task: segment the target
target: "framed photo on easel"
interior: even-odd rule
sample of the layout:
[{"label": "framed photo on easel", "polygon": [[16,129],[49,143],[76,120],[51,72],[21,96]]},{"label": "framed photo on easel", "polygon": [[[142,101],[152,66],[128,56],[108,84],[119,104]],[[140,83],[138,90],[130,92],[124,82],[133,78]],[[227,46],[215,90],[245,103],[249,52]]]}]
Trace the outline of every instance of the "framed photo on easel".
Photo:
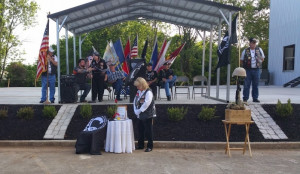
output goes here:
[{"label": "framed photo on easel", "polygon": [[117,107],[117,113],[118,113],[121,120],[126,120],[128,118],[127,115],[127,106],[125,105],[121,105]]}]

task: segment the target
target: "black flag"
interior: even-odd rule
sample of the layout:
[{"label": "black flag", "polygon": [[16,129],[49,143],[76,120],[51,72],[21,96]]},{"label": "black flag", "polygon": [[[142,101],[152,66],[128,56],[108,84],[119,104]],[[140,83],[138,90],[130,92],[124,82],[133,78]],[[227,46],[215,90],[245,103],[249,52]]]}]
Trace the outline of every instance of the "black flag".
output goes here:
[{"label": "black flag", "polygon": [[231,32],[232,30],[231,35],[231,44],[233,44],[237,43],[237,33],[236,31],[237,25],[236,26],[237,22],[238,13],[233,20],[231,26]]},{"label": "black flag", "polygon": [[226,65],[230,64],[229,56],[230,48],[231,42],[230,44],[230,39],[228,35],[228,33],[227,31],[223,39],[218,48],[217,52],[219,60],[218,64],[216,68],[216,69]]},{"label": "black flag", "polygon": [[145,59],[148,45],[148,37],[146,41],[145,42],[145,43],[142,53],[141,58],[144,59]]},{"label": "black flag", "polygon": [[231,44],[233,44],[237,43],[237,39],[236,26],[238,14],[234,17],[234,18],[231,25],[231,38],[229,38],[228,34],[228,30],[225,35],[222,41],[219,46],[217,52],[219,60],[218,64],[216,68],[216,70],[221,67],[230,64],[230,50]]}]

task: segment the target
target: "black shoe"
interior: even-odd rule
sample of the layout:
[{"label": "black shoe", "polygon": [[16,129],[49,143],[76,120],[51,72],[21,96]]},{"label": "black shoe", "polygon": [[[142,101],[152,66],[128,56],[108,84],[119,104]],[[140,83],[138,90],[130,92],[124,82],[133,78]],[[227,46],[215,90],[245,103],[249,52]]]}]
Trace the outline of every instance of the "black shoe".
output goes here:
[{"label": "black shoe", "polygon": [[96,103],[96,101],[94,100],[90,101],[87,103]]},{"label": "black shoe", "polygon": [[81,103],[86,103],[88,101],[86,100],[80,100]]},{"label": "black shoe", "polygon": [[42,100],[38,103],[44,103],[46,101],[42,101]]},{"label": "black shoe", "polygon": [[248,100],[243,100],[244,103],[248,102],[246,101]]},{"label": "black shoe", "polygon": [[51,103],[56,103],[53,101],[51,101]]},{"label": "black shoe", "polygon": [[122,99],[121,98],[117,98],[118,101],[122,101]]},{"label": "black shoe", "polygon": [[171,96],[167,96],[167,100],[170,101],[171,101]]},{"label": "black shoe", "polygon": [[140,150],[144,149],[144,147],[136,146],[135,150],[136,148],[136,150]]},{"label": "black shoe", "polygon": [[151,152],[153,150],[150,148],[146,148],[145,152]]},{"label": "black shoe", "polygon": [[100,102],[101,102],[104,100],[102,99],[97,100]]},{"label": "black shoe", "polygon": [[253,99],[253,102],[259,103],[261,102],[257,99]]}]

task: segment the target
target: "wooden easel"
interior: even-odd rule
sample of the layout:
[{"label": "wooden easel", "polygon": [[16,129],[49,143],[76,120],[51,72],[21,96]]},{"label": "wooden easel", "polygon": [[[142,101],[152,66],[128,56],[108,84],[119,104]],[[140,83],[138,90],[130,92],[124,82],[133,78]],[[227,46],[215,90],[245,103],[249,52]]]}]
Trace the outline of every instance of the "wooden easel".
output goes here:
[{"label": "wooden easel", "polygon": [[[230,158],[231,156],[230,150],[243,150],[243,154],[245,154],[246,148],[248,144],[249,153],[252,158],[251,145],[250,147],[249,132],[250,124],[252,124],[255,122],[253,121],[248,121],[242,122],[232,121],[222,120],[223,124],[224,123],[226,138],[226,143],[225,154],[228,154]],[[229,142],[230,135],[231,131],[231,126],[232,124],[243,125],[245,125],[246,132],[244,144],[243,148],[231,148]]]}]

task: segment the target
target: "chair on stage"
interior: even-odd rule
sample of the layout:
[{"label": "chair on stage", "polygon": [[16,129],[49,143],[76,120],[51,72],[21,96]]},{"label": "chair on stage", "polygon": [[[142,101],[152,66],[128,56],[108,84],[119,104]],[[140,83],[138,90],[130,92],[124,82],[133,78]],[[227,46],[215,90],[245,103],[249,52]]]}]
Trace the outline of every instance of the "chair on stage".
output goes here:
[{"label": "chair on stage", "polygon": [[[195,99],[196,94],[202,94],[200,95],[206,94],[207,90],[207,78],[204,76],[196,75],[198,76],[193,77],[193,82],[192,97],[193,98]],[[205,88],[205,92],[204,90]]]},{"label": "chair on stage", "polygon": [[177,78],[175,84],[175,91],[174,98],[177,99],[177,94],[186,94],[188,99],[190,99],[190,95],[189,80],[187,76],[180,76],[178,77]]},{"label": "chair on stage", "polygon": [[[167,97],[163,98],[163,96],[162,98],[160,92],[162,88],[164,93],[165,93],[164,82],[160,81],[162,82],[158,83],[157,88],[157,96],[158,94],[157,98],[160,100],[163,99],[167,99]],[[170,86],[169,88],[170,90],[171,98],[173,101],[173,87]]]},{"label": "chair on stage", "polygon": [[[121,91],[120,98],[123,94],[123,99],[127,99],[127,98],[130,94],[130,90],[129,86],[125,86],[123,85],[121,89]],[[113,93],[112,96],[113,94],[113,99],[116,99],[116,96],[115,89],[113,89]]]}]

